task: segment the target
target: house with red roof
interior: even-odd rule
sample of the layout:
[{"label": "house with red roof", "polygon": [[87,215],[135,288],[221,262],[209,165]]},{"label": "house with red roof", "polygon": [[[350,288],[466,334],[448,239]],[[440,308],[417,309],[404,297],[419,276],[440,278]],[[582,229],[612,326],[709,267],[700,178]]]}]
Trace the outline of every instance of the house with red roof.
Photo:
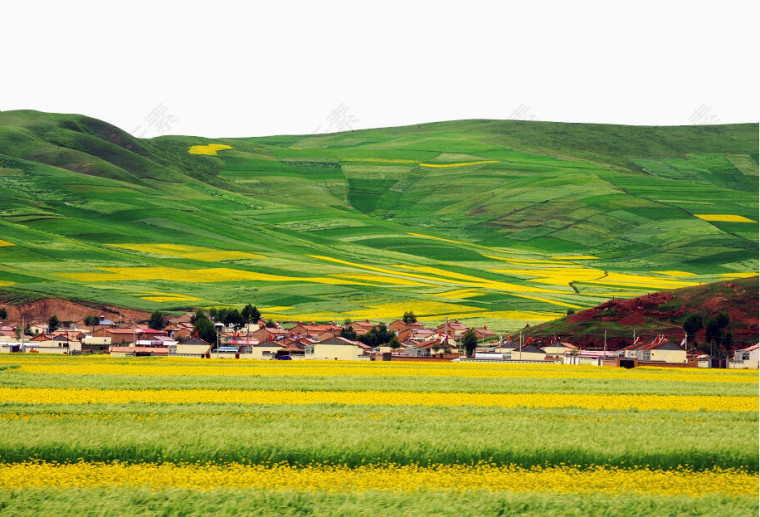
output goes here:
[{"label": "house with red roof", "polygon": [[737,350],[734,355],[733,367],[737,368],[752,369],[758,369],[760,362],[760,344],[754,344],[752,346]]},{"label": "house with red roof", "polygon": [[687,363],[687,354],[685,349],[678,345],[669,341],[664,335],[657,337],[650,343],[636,350],[636,356],[639,361],[674,363]]}]

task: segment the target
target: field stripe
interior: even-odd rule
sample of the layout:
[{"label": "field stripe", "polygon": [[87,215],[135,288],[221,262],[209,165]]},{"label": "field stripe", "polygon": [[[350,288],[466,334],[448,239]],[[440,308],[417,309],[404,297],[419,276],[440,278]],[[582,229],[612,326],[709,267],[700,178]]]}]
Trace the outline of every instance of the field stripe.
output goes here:
[{"label": "field stripe", "polygon": [[538,407],[551,408],[574,407],[593,409],[613,409],[700,411],[758,411],[758,398],[754,396],[638,395],[582,394],[517,394],[374,391],[359,391],[229,390],[198,389],[194,390],[120,390],[37,388],[0,388],[0,401],[31,404],[86,404],[144,402],[179,404],[190,403],[308,404],[382,405],[517,407]]},{"label": "field stripe", "polygon": [[638,380],[743,384],[759,384],[756,376],[732,374],[718,375],[701,371],[676,370],[664,371],[638,369],[633,371],[617,368],[597,368],[593,370],[584,370],[564,365],[549,365],[555,368],[546,368],[541,365],[534,369],[518,369],[509,364],[464,362],[447,364],[448,368],[432,365],[423,365],[398,362],[392,366],[379,365],[365,362],[359,365],[337,364],[321,361],[288,365],[272,364],[271,360],[258,361],[248,360],[224,363],[192,359],[195,364],[173,362],[169,360],[146,364],[82,363],[56,364],[22,364],[16,370],[23,373],[77,375],[133,375],[178,376],[198,375],[203,376],[278,376],[321,377],[349,376],[364,377],[418,377],[570,379]]},{"label": "field stripe", "polygon": [[171,488],[187,488],[201,490],[224,488],[245,488],[311,490],[331,492],[362,492],[370,490],[409,491],[428,489],[461,491],[482,490],[521,492],[596,493],[616,494],[621,493],[698,496],[713,493],[739,496],[756,494],[757,476],[747,472],[733,469],[717,469],[706,471],[691,471],[686,469],[664,470],[644,468],[629,469],[597,467],[588,470],[565,466],[524,468],[492,465],[441,465],[430,467],[385,465],[351,468],[329,465],[294,467],[280,464],[272,466],[232,464],[224,465],[194,465],[166,463],[140,463],[134,464],[81,462],[69,464],[27,462],[14,464],[0,464],[0,489],[114,486],[149,486],[154,489]]}]

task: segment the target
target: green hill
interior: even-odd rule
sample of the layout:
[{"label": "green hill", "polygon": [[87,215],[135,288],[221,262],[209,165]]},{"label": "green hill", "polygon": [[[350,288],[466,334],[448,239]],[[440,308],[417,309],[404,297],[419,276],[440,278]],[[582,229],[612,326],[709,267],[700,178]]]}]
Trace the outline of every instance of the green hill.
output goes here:
[{"label": "green hill", "polygon": [[[555,318],[567,310],[592,307],[609,299],[758,273],[758,125],[647,127],[512,121],[470,120],[328,134],[238,139],[167,136],[143,141],[107,123],[83,116],[17,111],[0,113],[0,296],[9,299],[54,296],[147,309],[255,303],[274,318],[327,320],[350,318],[396,319],[409,309],[426,318],[457,317],[507,330]],[[207,155],[190,153],[191,146],[230,146]]]},{"label": "green hill", "polygon": [[[754,277],[724,281],[648,294],[644,296],[630,299],[613,299],[593,308],[571,314],[559,319],[526,329],[522,332],[525,337],[530,336],[545,343],[555,338],[568,340],[582,348],[602,348],[606,334],[607,350],[615,350],[632,344],[634,332],[647,343],[659,335],[666,335],[671,342],[680,343],[684,335],[683,324],[690,314],[699,314],[705,324],[719,312],[725,312],[730,318],[726,330],[732,333],[733,340],[732,347],[736,349],[755,344],[758,340],[758,276]],[[695,335],[698,343],[707,343],[704,327]]]}]

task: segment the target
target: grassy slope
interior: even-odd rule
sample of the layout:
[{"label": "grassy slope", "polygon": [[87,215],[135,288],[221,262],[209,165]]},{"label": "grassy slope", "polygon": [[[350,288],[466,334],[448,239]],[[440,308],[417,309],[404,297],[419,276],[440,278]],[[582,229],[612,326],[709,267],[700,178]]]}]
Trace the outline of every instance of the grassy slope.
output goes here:
[{"label": "grassy slope", "polygon": [[[588,308],[615,296],[631,296],[656,289],[657,285],[607,284],[566,285],[573,276],[551,283],[535,283],[536,271],[515,271],[527,267],[542,268],[552,255],[591,254],[600,259],[549,264],[554,267],[635,272],[686,284],[757,270],[758,223],[710,223],[692,216],[704,213],[733,214],[758,219],[758,125],[663,128],[485,120],[461,121],[323,135],[213,140],[234,147],[215,156],[188,155],[188,146],[213,142],[205,138],[170,136],[141,141],[103,122],[86,117],[26,112],[0,112],[0,239],[16,245],[0,247],[0,287],[9,296],[48,294],[148,309],[253,302],[264,307],[289,307],[268,311],[274,316],[310,319],[375,318],[390,320],[410,309],[433,320],[450,314],[505,330],[554,317],[569,306]],[[223,267],[287,278],[203,283],[166,278],[107,282],[63,277],[59,274],[96,273],[103,267],[163,266],[184,269]],[[251,252],[264,257],[218,263],[115,248],[118,243],[169,243]],[[536,294],[494,283],[549,288],[556,292]],[[377,271],[313,257],[324,256],[385,270],[378,278]],[[402,267],[429,268],[421,282]],[[421,164],[492,162],[458,167],[427,167]],[[441,293],[469,289],[466,298]],[[680,278],[651,271],[678,271]],[[302,280],[317,277],[337,284]],[[166,302],[146,299],[165,295]]]},{"label": "grassy slope", "polygon": [[[572,336],[573,342],[588,346],[600,346],[606,330],[608,347],[614,349],[630,345],[632,340],[631,331],[635,329],[646,340],[664,332],[672,341],[679,341],[683,334],[683,323],[691,313],[699,314],[705,323],[720,310],[729,313],[730,322],[728,328],[732,333],[736,342],[751,344],[757,342],[758,330],[758,278],[754,277],[673,290],[649,296],[625,300],[614,300],[590,309],[533,327],[524,333],[535,338],[567,337]],[[705,332],[704,327],[697,335],[697,342],[705,342]]]}]

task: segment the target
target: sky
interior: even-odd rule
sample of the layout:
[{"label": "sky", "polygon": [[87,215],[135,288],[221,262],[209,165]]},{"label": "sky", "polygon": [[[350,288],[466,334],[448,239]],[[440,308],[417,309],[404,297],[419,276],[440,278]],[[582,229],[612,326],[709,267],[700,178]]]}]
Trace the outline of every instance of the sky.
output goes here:
[{"label": "sky", "polygon": [[11,1],[0,6],[0,111],[22,109],[83,114],[102,119],[140,137],[174,134],[226,137],[316,133],[474,118],[659,125],[760,122],[760,103],[757,92],[757,24],[760,2],[638,1],[421,2],[405,1],[280,1],[264,3],[223,1]]}]

